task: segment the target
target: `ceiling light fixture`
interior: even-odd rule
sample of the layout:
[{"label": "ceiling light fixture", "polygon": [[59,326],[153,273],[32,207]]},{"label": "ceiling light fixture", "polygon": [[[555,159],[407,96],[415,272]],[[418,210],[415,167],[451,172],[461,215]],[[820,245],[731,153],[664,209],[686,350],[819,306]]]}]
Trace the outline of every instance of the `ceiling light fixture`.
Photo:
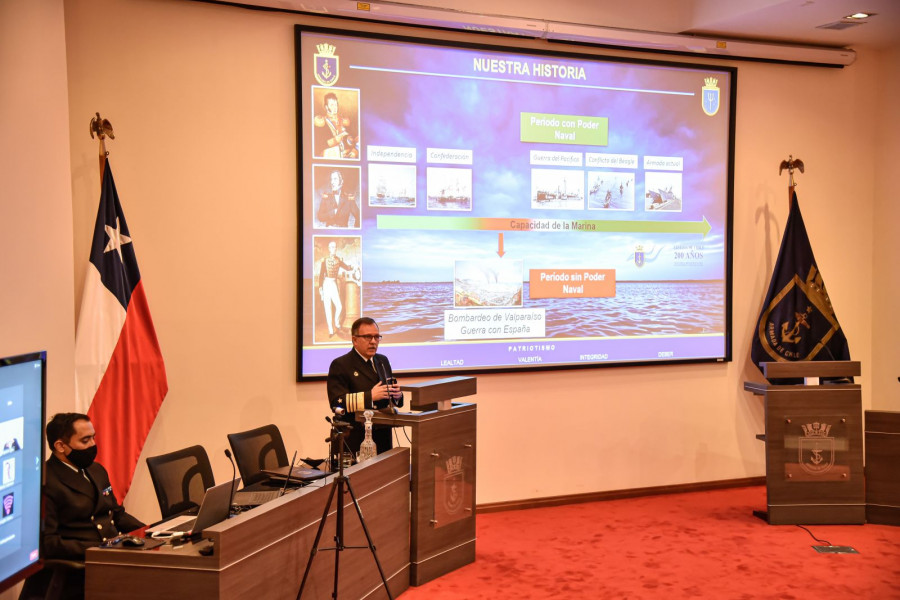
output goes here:
[{"label": "ceiling light fixture", "polygon": [[872,13],[858,12],[843,18],[847,19],[860,20],[868,18],[875,15]]}]

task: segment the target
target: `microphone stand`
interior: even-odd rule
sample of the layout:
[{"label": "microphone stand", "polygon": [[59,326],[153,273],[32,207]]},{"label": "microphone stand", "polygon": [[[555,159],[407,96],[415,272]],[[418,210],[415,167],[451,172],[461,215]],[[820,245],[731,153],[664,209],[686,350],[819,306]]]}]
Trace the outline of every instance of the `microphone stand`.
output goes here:
[{"label": "microphone stand", "polygon": [[[337,503],[335,521],[335,546],[320,549],[335,551],[334,570],[334,582],[332,598],[338,600],[339,571],[340,553],[347,549],[361,549],[368,548],[371,552],[373,557],[389,600],[393,598],[377,555],[376,550],[348,476],[344,475],[343,459],[344,451],[344,445],[342,441],[347,435],[351,424],[338,421],[331,421],[332,427],[330,435],[325,441],[340,447],[338,460],[339,472],[332,482],[331,490],[323,512],[297,596],[297,600],[301,598],[314,558],[319,550],[319,543],[325,526],[332,502],[337,492]],[[344,499],[345,487],[351,498],[367,541],[368,546],[344,546]]]},{"label": "microphone stand", "polygon": [[230,497],[229,504],[229,514],[231,514],[234,499],[235,491],[236,473],[237,475],[236,466],[232,454],[229,449],[225,448],[224,452],[226,456],[229,460],[233,468],[233,475],[231,485]]}]

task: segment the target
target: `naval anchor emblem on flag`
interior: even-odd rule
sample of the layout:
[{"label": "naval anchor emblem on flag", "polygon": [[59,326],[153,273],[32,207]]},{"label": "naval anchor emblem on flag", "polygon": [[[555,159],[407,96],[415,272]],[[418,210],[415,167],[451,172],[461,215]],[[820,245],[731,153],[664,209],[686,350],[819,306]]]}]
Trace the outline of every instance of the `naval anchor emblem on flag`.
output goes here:
[{"label": "naval anchor emblem on flag", "polygon": [[[774,360],[811,360],[840,328],[828,299],[820,273],[813,265],[804,281],[795,275],[775,297],[765,309],[759,324],[759,336],[764,342],[764,349]],[[816,342],[810,344],[810,338]]]},{"label": "naval anchor emblem on flag", "polygon": [[332,86],[338,81],[339,73],[339,57],[335,55],[336,47],[331,44],[323,43],[317,45],[318,52],[314,54],[314,74],[317,81],[324,86]]},{"label": "naval anchor emblem on flag", "polygon": [[824,423],[814,422],[802,426],[804,437],[799,438],[798,452],[799,452],[798,460],[802,469],[812,475],[822,475],[826,473],[833,467],[835,459],[835,438],[829,435],[832,426]]},{"label": "naval anchor emblem on flag", "polygon": [[718,87],[718,79],[711,77],[707,77],[704,81],[706,85],[702,86],[701,95],[702,107],[705,114],[712,116],[718,112],[720,104],[720,90]]}]

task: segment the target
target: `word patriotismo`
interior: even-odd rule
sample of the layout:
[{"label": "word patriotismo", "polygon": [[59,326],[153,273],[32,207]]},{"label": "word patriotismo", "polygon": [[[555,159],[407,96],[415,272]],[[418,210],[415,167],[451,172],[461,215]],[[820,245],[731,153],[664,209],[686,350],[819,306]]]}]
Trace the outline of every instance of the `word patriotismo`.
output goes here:
[{"label": "word patriotismo", "polygon": [[530,62],[506,59],[486,58],[475,57],[474,60],[473,71],[478,72],[527,76],[566,80],[586,80],[586,74],[583,67],[536,62]]}]

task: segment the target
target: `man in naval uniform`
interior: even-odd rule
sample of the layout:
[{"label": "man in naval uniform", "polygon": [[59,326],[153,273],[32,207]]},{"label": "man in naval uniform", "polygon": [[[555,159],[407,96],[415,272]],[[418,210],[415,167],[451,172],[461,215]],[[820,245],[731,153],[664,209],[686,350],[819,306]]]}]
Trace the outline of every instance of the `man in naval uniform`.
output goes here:
[{"label": "man in naval uniform", "polygon": [[314,156],[332,159],[359,159],[358,139],[351,134],[351,119],[340,113],[338,99],[336,93],[330,92],[324,96],[324,115],[316,115],[314,119],[316,140],[316,147]]},{"label": "man in naval uniform", "polygon": [[[97,451],[94,428],[88,416],[80,413],[61,413],[54,416],[46,426],[46,438],[52,454],[45,464],[43,545],[45,558],[84,561],[87,548],[98,546],[108,539],[144,527],[143,523],[125,511],[118,501],[112,489],[106,469],[94,461]],[[66,598],[82,598],[84,593],[84,570],[70,572],[64,588]],[[45,570],[30,577],[23,590],[24,597],[49,584],[50,573]]]},{"label": "man in naval uniform", "polygon": [[[388,410],[403,406],[403,396],[393,377],[390,363],[385,355],[377,353],[381,337],[377,323],[372,318],[362,317],[354,322],[351,329],[353,347],[348,353],[333,360],[330,366],[327,382],[327,391],[330,405],[337,418],[351,424],[351,429],[347,438],[347,447],[354,455],[358,453],[365,434],[364,424],[356,420],[356,413],[362,413],[365,409]],[[392,448],[391,428],[387,426],[375,426],[372,431],[378,454]]]},{"label": "man in naval uniform", "polygon": [[329,336],[333,337],[337,331],[341,330],[341,321],[343,306],[341,299],[341,291],[338,286],[339,277],[346,272],[353,272],[355,268],[343,261],[337,253],[336,242],[331,241],[328,245],[329,254],[321,261],[318,279],[319,295],[324,307]]},{"label": "man in naval uniform", "polygon": [[353,192],[344,190],[344,184],[343,177],[340,171],[335,170],[330,173],[330,190],[322,193],[319,208],[316,215],[318,220],[326,227],[332,227],[347,228],[351,226],[351,216],[354,227],[360,227],[360,212],[357,202],[358,195]]}]

